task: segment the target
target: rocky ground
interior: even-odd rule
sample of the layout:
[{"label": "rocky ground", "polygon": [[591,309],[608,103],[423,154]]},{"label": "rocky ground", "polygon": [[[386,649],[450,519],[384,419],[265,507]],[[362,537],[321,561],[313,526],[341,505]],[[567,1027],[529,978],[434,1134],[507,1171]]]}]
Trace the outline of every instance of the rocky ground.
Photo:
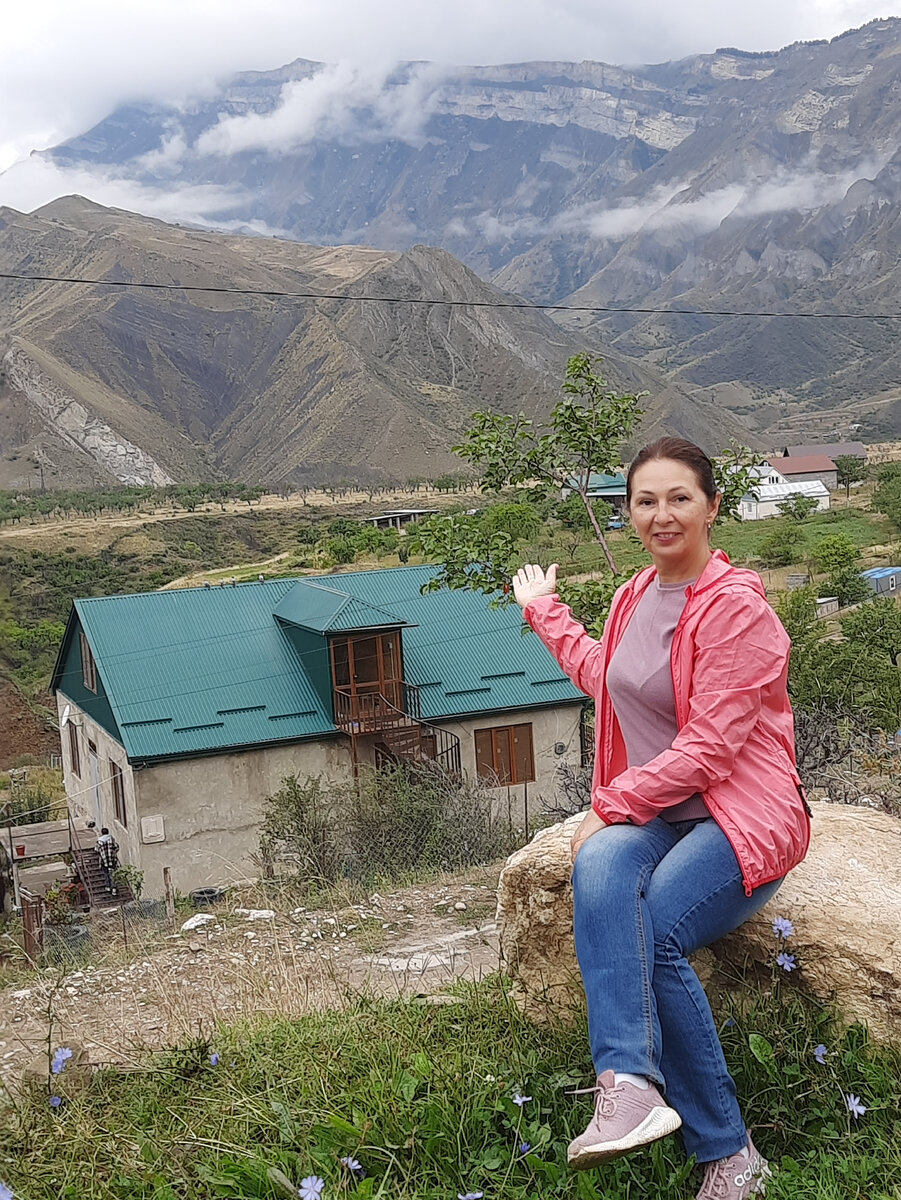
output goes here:
[{"label": "rocky ground", "polygon": [[0,1082],[13,1086],[25,1067],[52,1046],[76,1043],[86,1048],[92,1062],[135,1066],[152,1051],[199,1037],[214,1038],[217,1023],[279,1013],[291,1016],[341,1006],[361,991],[383,995],[436,995],[460,978],[477,979],[497,969],[497,942],[494,918],[498,869],[487,868],[450,881],[372,894],[360,903],[310,910],[300,907],[277,911],[231,905],[191,917],[181,914],[174,934],[161,921],[132,919],[126,922],[127,950],[118,910],[92,917],[92,954],[83,963],[30,975],[18,971],[14,983],[0,989]]}]

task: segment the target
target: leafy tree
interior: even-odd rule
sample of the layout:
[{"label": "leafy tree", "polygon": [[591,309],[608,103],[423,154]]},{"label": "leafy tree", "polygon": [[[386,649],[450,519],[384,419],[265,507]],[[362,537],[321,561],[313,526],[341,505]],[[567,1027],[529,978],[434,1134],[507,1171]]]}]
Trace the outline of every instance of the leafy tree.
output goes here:
[{"label": "leafy tree", "polygon": [[479,525],[489,535],[496,532],[505,532],[515,541],[521,541],[535,536],[541,527],[541,519],[534,505],[524,502],[491,505],[479,516]]},{"label": "leafy tree", "polygon": [[799,523],[804,521],[818,506],[818,500],[814,497],[798,495],[784,499],[777,504],[777,509],[782,516]]},{"label": "leafy tree", "polygon": [[894,661],[901,652],[901,608],[891,596],[876,597],[870,604],[864,605],[839,619],[844,638],[850,643],[887,656]]},{"label": "leafy tree", "polygon": [[836,575],[842,572],[859,569],[860,551],[856,544],[846,533],[837,533],[821,539],[814,547],[811,557],[817,569],[830,575]]},{"label": "leafy tree", "polygon": [[[583,532],[589,532],[593,530],[593,525],[587,509],[580,496],[574,493],[555,506],[555,515],[565,528]],[[598,525],[605,529],[608,520],[613,512],[613,507],[604,500],[596,500],[591,503],[591,509]]]},{"label": "leafy tree", "polygon": [[757,554],[764,566],[775,567],[791,565],[798,560],[800,549],[804,542],[804,535],[796,523],[781,524],[770,533],[758,547]]},{"label": "leafy tree", "polygon": [[837,596],[841,606],[853,604],[866,600],[872,596],[872,591],[858,569],[851,567],[842,567],[829,574],[821,586],[825,594]]},{"label": "leafy tree", "polygon": [[846,498],[850,498],[850,488],[853,483],[859,482],[866,478],[867,471],[866,462],[854,456],[844,455],[834,459],[837,470],[837,480],[839,485],[846,487]]},{"label": "leafy tree", "polygon": [[498,491],[510,486],[528,486],[535,497],[546,498],[551,492],[569,487],[581,500],[596,537],[602,547],[612,575],[619,573],[588,496],[590,477],[595,472],[614,474],[620,469],[622,444],[631,434],[640,415],[638,394],[612,392],[597,371],[600,357],[585,353],[572,356],[567,363],[562,387],[566,397],[553,408],[548,425],[537,427],[530,418],[490,412],[475,412],[462,443],[454,447],[454,452],[480,470],[483,490]]},{"label": "leafy tree", "polygon": [[741,445],[733,440],[728,449],[718,456],[712,459],[716,484],[721,494],[719,514],[721,518],[729,517],[741,521],[741,501],[747,494],[753,493],[756,480],[755,468],[759,462],[759,455],[747,447]]}]

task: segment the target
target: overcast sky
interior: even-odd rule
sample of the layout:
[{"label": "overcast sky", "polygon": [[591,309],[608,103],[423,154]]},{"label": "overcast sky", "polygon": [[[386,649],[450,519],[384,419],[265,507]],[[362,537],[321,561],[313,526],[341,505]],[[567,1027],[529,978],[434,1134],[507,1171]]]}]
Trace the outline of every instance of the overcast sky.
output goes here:
[{"label": "overcast sky", "polygon": [[364,62],[424,59],[447,63],[496,63],[531,59],[598,60],[615,63],[655,62],[732,45],[747,49],[774,49],[798,39],[828,37],[901,8],[898,0],[759,0],[742,4],[713,0],[416,0],[96,0],[27,0],[4,6],[0,59],[0,170],[29,153],[86,130],[124,100],[179,99],[236,70],[273,68],[298,57],[330,61]]}]

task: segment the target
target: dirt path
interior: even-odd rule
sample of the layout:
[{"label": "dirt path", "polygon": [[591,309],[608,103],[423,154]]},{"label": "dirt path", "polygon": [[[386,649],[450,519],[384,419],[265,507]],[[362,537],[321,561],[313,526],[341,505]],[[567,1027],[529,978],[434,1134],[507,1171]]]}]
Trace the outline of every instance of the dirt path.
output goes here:
[{"label": "dirt path", "polygon": [[291,495],[286,498],[278,495],[265,495],[251,505],[244,502],[205,503],[192,512],[181,509],[160,510],[133,514],[116,514],[56,519],[51,518],[33,523],[0,525],[0,542],[18,542],[31,539],[38,541],[106,532],[108,541],[129,530],[157,523],[191,519],[201,516],[283,511],[295,511],[300,514],[306,509],[343,511],[354,506],[365,505],[387,510],[398,507],[411,508],[439,507],[459,502],[461,497],[471,492],[448,493],[425,490],[414,492],[399,490],[376,495],[363,491],[351,491],[337,496],[318,491]]},{"label": "dirt path", "polygon": [[[134,1065],[155,1050],[202,1037],[214,1039],[217,1022],[233,1022],[259,1014],[298,1016],[311,1011],[340,1007],[361,990],[381,995],[437,995],[457,978],[479,979],[497,969],[498,957],[494,912],[497,869],[469,873],[467,882],[425,885],[370,896],[365,902],[337,910],[295,911],[257,918],[230,907],[215,914],[199,928],[168,935],[158,922],[131,921],[130,953],[124,954],[118,911],[92,918],[102,931],[107,965],[89,965],[52,975],[46,971],[0,991],[0,1081],[13,1086],[28,1063],[47,1052],[48,1024],[52,1013],[54,1047],[76,1041],[87,1049],[92,1062]],[[144,923],[147,953],[138,938]]]}]

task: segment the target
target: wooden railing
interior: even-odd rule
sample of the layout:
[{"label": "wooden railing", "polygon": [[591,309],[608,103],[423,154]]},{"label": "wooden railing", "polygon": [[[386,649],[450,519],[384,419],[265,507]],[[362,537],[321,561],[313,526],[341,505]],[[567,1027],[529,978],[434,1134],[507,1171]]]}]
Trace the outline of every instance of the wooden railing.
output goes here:
[{"label": "wooden railing", "polygon": [[383,730],[402,727],[420,719],[420,702],[419,689],[415,686],[402,681],[384,681],[384,691],[362,692],[353,692],[343,689],[334,689],[335,723],[346,732],[354,734],[374,733]]},{"label": "wooden railing", "polygon": [[[372,733],[383,733],[388,746],[395,750],[399,758],[414,761],[419,756],[408,748],[400,749],[404,731],[416,732],[416,745],[419,755],[440,765],[458,777],[462,772],[460,740],[454,733],[442,727],[422,721],[419,690],[415,685],[398,682],[396,689],[393,685],[385,688],[389,695],[378,692],[366,693],[355,693],[335,688],[335,723],[342,729],[353,736]],[[395,705],[390,698],[396,695],[403,699],[404,708]],[[393,745],[392,732],[398,741]]]}]

